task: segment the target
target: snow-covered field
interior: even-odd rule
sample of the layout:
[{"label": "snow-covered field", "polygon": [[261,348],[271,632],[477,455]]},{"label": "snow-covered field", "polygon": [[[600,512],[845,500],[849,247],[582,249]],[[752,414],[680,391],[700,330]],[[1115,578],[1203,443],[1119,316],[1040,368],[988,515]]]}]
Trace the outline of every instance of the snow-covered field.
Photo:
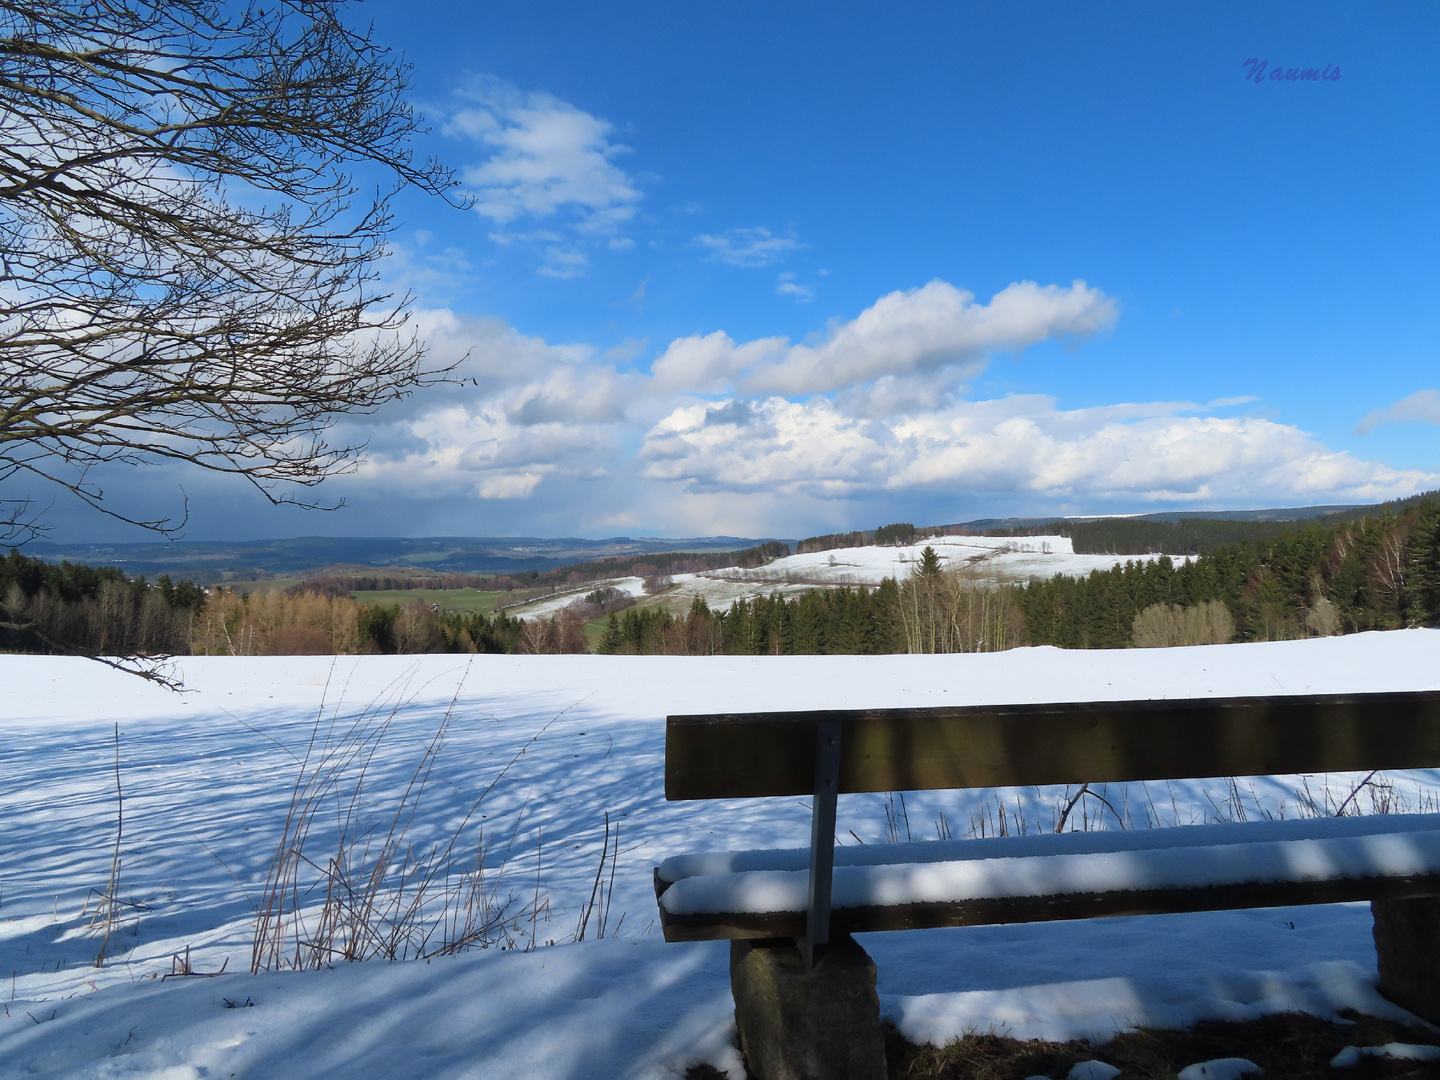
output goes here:
[{"label": "snow-covered field", "polygon": [[504,609],[510,614],[523,619],[542,619],[558,613],[567,606],[582,601],[587,594],[609,587],[638,599],[644,596],[644,579],[637,577],[623,577],[624,578],[605,579],[587,583],[583,586],[521,604],[505,605]]},{"label": "snow-covered field", "polygon": [[[1123,556],[1074,553],[1070,537],[1050,536],[1007,538],[972,536],[940,536],[909,546],[872,546],[838,549],[787,556],[754,569],[730,567],[705,572],[673,575],[675,587],[660,601],[679,613],[688,609],[694,596],[702,597],[712,609],[723,610],[736,600],[776,594],[788,596],[814,589],[858,585],[876,586],[886,577],[902,579],[911,573],[926,546],[933,547],[945,569],[969,570],[981,581],[995,584],[1066,575],[1083,578],[1093,570],[1107,570],[1130,561],[1151,561],[1160,555]],[[511,612],[523,618],[546,617],[605,584],[638,597],[644,596],[642,578],[629,577],[591,584],[576,591],[515,606]],[[1172,556],[1175,561],[1186,561],[1184,556]]]},{"label": "snow-covered field", "polygon": [[1056,575],[1085,576],[1095,569],[1106,570],[1130,560],[1145,561],[1161,556],[1123,556],[1075,553],[1070,537],[1042,536],[1007,538],[956,535],[935,537],[909,546],[871,546],[830,550],[788,556],[751,570],[728,569],[709,572],[706,577],[755,582],[799,582],[813,585],[878,584],[886,577],[903,578],[913,570],[926,546],[934,548],[944,569],[970,570],[983,580],[1000,582],[1052,577]]},{"label": "snow-covered field", "polygon": [[[1440,688],[1440,631],[1420,630],[1298,642],[1098,653],[1043,648],[953,656],[680,658],[575,656],[191,658],[177,664],[188,691],[177,695],[84,660],[0,655],[0,978],[0,1077],[322,1077],[668,1077],[706,1060],[738,1077],[724,943],[665,944],[656,933],[651,869],[666,856],[708,848],[804,846],[810,814],[799,799],[667,805],[662,797],[663,719],[666,713]],[[878,962],[882,1007],[911,1039],[940,1041],[975,1028],[1025,1036],[1102,1038],[1127,1024],[1177,1025],[1298,1008],[1325,1015],[1347,1006],[1380,1015],[1400,1015],[1375,992],[1369,911],[1364,904],[869,935],[863,943]],[[480,793],[513,761],[480,805],[492,884],[526,902],[543,895],[543,913],[510,929],[511,949],[494,948],[392,964],[379,961],[249,975],[254,912],[317,715],[342,725],[365,710],[391,719],[368,770],[361,825],[381,825],[448,709],[454,718],[408,837],[422,853],[451,834]],[[1242,813],[1298,815],[1293,784],[1275,777],[1229,789],[1222,781],[1178,784],[1151,799],[1167,825]],[[934,835],[942,814],[959,837],[1000,802],[1048,831],[1061,791],[908,795],[903,811],[916,841]],[[594,889],[606,814],[621,831],[605,939],[569,944]],[[100,969],[91,917],[109,878],[116,831],[115,728],[125,811],[118,889],[122,919]],[[881,844],[891,832],[885,796],[842,796],[839,834]],[[1438,778],[1428,773],[1392,777],[1412,808],[1433,808]],[[1105,794],[1135,828],[1151,820],[1143,793],[1112,787]],[[313,828],[311,856],[323,864],[336,822],[332,805]],[[1310,778],[1310,793],[1338,802],[1351,788],[1347,777]],[[165,978],[188,948],[190,970],[224,975]],[[1105,809],[1099,827],[1119,824]]]}]

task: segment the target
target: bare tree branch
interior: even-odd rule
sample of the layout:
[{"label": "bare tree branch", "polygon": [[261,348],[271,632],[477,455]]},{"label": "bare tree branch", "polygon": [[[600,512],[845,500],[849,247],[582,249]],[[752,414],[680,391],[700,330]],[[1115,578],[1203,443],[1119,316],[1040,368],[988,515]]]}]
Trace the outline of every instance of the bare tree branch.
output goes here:
[{"label": "bare tree branch", "polygon": [[[101,464],[178,461],[246,478],[273,501],[298,501],[295,492],[353,467],[363,446],[327,444],[325,434],[339,416],[370,411],[446,374],[424,365],[422,343],[404,330],[408,300],[382,291],[375,268],[394,225],[389,203],[396,191],[410,185],[460,205],[450,173],[434,162],[415,163],[408,145],[420,122],[403,99],[409,70],[340,19],[341,0],[280,0],[267,4],[206,0],[0,0],[0,480],[21,492],[0,505],[0,537],[36,535],[34,490],[56,487],[109,514],[164,533],[180,527],[175,520],[142,520],[108,504],[91,476]],[[389,187],[362,199],[351,168],[385,172]]]}]

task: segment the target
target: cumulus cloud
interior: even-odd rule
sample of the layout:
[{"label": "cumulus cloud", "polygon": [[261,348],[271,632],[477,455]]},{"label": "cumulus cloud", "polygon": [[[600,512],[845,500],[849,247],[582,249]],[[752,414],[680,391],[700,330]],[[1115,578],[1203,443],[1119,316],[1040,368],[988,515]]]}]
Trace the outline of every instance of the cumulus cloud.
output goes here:
[{"label": "cumulus cloud", "polygon": [[555,368],[542,379],[533,380],[517,390],[505,405],[506,416],[513,422],[525,426],[546,423],[616,423],[623,420],[631,391],[626,384],[632,381],[621,378],[610,368],[589,368],[567,365]]},{"label": "cumulus cloud", "polygon": [[783,353],[789,346],[788,338],[780,337],[763,338],[739,345],[723,331],[715,331],[707,335],[694,335],[672,341],[663,354],[653,362],[651,370],[657,387],[667,390],[691,390],[699,392],[718,392],[734,380],[737,375],[769,357]]},{"label": "cumulus cloud", "polygon": [[1433,389],[1423,389],[1415,392],[1383,409],[1375,410],[1366,415],[1355,428],[1355,433],[1362,435],[1369,433],[1379,426],[1387,424],[1416,422],[1440,424],[1440,391]]},{"label": "cumulus cloud", "polygon": [[780,261],[785,254],[802,246],[798,240],[774,236],[768,229],[757,227],[732,229],[720,234],[702,234],[695,237],[695,243],[709,249],[708,259],[729,265],[746,268],[763,267]]},{"label": "cumulus cloud", "polygon": [[[1020,395],[994,400],[968,400],[956,378],[979,367],[988,349],[1017,348],[1049,337],[1090,334],[1116,318],[1113,301],[1080,281],[1068,287],[1015,284],[985,303],[941,281],[890,296],[801,346],[781,336],[738,342],[722,330],[676,339],[644,370],[645,342],[626,340],[608,350],[589,344],[556,344],[521,334],[503,322],[436,310],[417,312],[416,323],[436,362],[453,364],[457,383],[426,389],[370,418],[353,418],[344,437],[370,441],[371,455],[352,480],[374,499],[390,492],[413,499],[537,500],[587,522],[638,512],[648,524],[694,527],[708,508],[721,514],[699,531],[773,531],[782,519],[801,529],[860,504],[950,505],[964,498],[1022,499],[1040,510],[1054,506],[1375,501],[1440,485],[1440,476],[1395,468],[1331,450],[1297,427],[1262,418],[1215,416],[1222,403],[1145,402],[1066,410],[1049,397]],[[1385,410],[1395,418],[1428,418],[1440,395],[1430,390]]]},{"label": "cumulus cloud", "polygon": [[476,210],[503,226],[522,218],[540,219],[570,211],[581,231],[608,234],[633,217],[642,196],[633,178],[614,162],[629,149],[610,140],[613,125],[547,93],[524,91],[500,79],[476,80],[459,93],[464,105],[450,114],[442,128],[447,135],[475,140],[490,153],[486,161],[462,171],[463,181],[476,193]]},{"label": "cumulus cloud", "polygon": [[437,497],[468,494],[484,499],[526,499],[548,478],[586,479],[604,475],[615,465],[615,428],[623,423],[636,376],[620,374],[587,345],[555,345],[520,334],[500,320],[471,318],[443,310],[417,312],[416,326],[429,345],[431,357],[440,364],[453,365],[450,382],[422,390],[373,417],[361,419],[370,448],[353,481],[370,488]]},{"label": "cumulus cloud", "polygon": [[885,379],[951,367],[960,375],[977,370],[989,353],[1022,349],[1050,338],[1085,337],[1115,324],[1119,306],[1102,292],[1078,280],[1068,287],[1018,281],[995,295],[988,304],[976,303],[973,294],[937,279],[920,288],[889,293],[849,322],[836,323],[820,343],[792,345],[787,338],[774,337],[738,344],[722,331],[675,340],[654,365],[654,374],[667,387],[713,392],[733,381],[746,393],[798,395],[829,392]]},{"label": "cumulus cloud", "polygon": [[1018,396],[999,400],[956,403],[940,411],[878,421],[848,414],[836,402],[822,396],[800,403],[776,396],[745,404],[746,424],[713,423],[732,404],[677,407],[650,430],[641,449],[645,477],[681,483],[696,491],[771,491],[828,498],[929,489],[977,494],[1025,491],[1049,498],[1129,499],[1154,503],[1252,497],[1380,499],[1413,491],[1440,478],[1414,470],[1397,470],[1329,450],[1298,428],[1262,419],[1180,415],[1186,408],[1164,403],[1059,411],[1050,397]]},{"label": "cumulus cloud", "polygon": [[1085,337],[1115,324],[1119,305],[1110,297],[1078,280],[1068,287],[1022,282],[1011,284],[985,304],[976,303],[974,294],[937,279],[920,288],[889,293],[848,323],[836,325],[822,343],[796,346],[779,358],[752,371],[743,386],[748,392],[801,394],[830,391],[894,375],[977,361],[994,352],[1022,349],[1050,338]]},{"label": "cumulus cloud", "polygon": [[945,407],[956,399],[960,388],[956,386],[955,375],[964,373],[944,369],[899,376],[884,376],[872,383],[847,389],[835,396],[835,400],[844,412],[857,418],[878,419],[900,415],[911,415],[932,413]]}]

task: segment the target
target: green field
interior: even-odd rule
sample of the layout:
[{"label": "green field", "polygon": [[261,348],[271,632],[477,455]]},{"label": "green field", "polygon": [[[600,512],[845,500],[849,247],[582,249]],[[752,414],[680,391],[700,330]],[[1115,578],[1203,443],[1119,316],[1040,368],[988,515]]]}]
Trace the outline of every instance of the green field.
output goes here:
[{"label": "green field", "polygon": [[436,605],[441,609],[469,613],[489,614],[501,598],[519,599],[522,594],[518,592],[482,591],[471,588],[452,590],[434,589],[386,590],[354,590],[350,595],[359,602],[376,605],[405,605],[415,601]]},{"label": "green field", "polygon": [[607,616],[585,623],[583,627],[586,642],[590,652],[596,652],[599,644],[600,639],[604,632],[608,620]]},{"label": "green field", "polygon": [[223,580],[214,583],[237,593],[269,592],[277,589],[282,590],[290,588],[301,583],[301,579],[293,577],[274,577],[276,578]]}]

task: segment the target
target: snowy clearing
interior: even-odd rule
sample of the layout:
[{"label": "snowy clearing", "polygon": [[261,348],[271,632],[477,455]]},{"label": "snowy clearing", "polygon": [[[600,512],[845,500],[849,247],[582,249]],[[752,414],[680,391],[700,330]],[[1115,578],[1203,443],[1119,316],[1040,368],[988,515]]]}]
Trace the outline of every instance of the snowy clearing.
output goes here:
[{"label": "snowy clearing", "polygon": [[[663,858],[697,850],[801,848],[808,840],[809,808],[796,798],[667,805],[662,797],[663,719],[666,713],[1440,689],[1440,630],[1417,630],[1297,642],[1100,653],[1040,648],[988,654],[862,657],[618,657],[578,656],[186,658],[176,664],[189,692],[177,695],[80,659],[0,655],[0,973],[13,972],[0,1012],[0,1077],[456,1077],[671,1077],[704,1060],[737,1076],[725,943],[667,944],[658,939],[651,871]],[[969,1029],[1055,1039],[1104,1037],[1130,1024],[1172,1026],[1300,1008],[1325,1017],[1346,1006],[1381,1016],[1405,1016],[1377,995],[1368,906],[1341,905],[867,935],[863,943],[878,962],[882,1008],[911,1039],[942,1042]],[[526,904],[538,893],[548,901],[500,940],[513,945],[393,964],[377,961],[249,976],[254,913],[317,716],[342,727],[367,710],[389,722],[370,762],[359,816],[365,829],[382,829],[453,700],[453,719],[407,839],[422,854],[451,834],[480,794],[513,759],[471,820],[486,830],[488,882]],[[839,833],[848,844],[934,836],[945,821],[960,838],[1005,806],[1035,830],[1052,830],[1059,790],[842,796]],[[1170,785],[1152,798],[1114,784],[1104,793],[1131,827],[1299,813],[1306,794],[1281,777],[1227,786],[1223,780]],[[570,944],[594,892],[606,816],[621,830],[604,940]],[[92,966],[100,940],[90,924],[110,875],[116,834],[116,725],[124,812],[116,928],[104,968]],[[1405,810],[1435,809],[1436,775],[1396,773],[1378,794]],[[1309,798],[1333,809],[1352,791],[1352,777],[1309,778]],[[322,862],[341,807],[327,803],[311,838]],[[1071,821],[1113,830],[1117,814],[1076,811]],[[190,971],[222,976],[167,978],[187,951]]]},{"label": "snowy clearing", "polygon": [[1032,577],[1047,578],[1060,574],[1083,577],[1095,569],[1106,570],[1129,561],[1151,561],[1160,555],[1120,556],[1105,554],[1075,554],[1071,539],[1063,536],[1035,536],[1015,538],[947,535],[904,546],[870,546],[829,550],[788,556],[749,570],[733,568],[705,572],[704,577],[753,582],[808,583],[815,587],[851,584],[877,585],[886,577],[903,578],[913,570],[926,546],[934,549],[946,570],[971,570],[984,581],[1026,581]]},{"label": "snowy clearing", "polygon": [[[970,570],[980,581],[995,584],[1066,575],[1083,578],[1093,570],[1108,570],[1129,561],[1154,561],[1159,555],[1124,556],[1076,553],[1068,536],[1007,537],[938,536],[909,546],[867,546],[791,555],[748,570],[737,567],[673,575],[674,588],[656,600],[680,614],[688,609],[693,598],[701,596],[712,609],[725,610],[734,601],[775,594],[791,596],[813,589],[860,585],[877,586],[886,577],[902,579],[911,573],[926,545],[934,548],[945,569]],[[593,590],[610,585],[638,598],[644,595],[642,578],[627,577],[592,583],[569,592],[507,609],[522,619],[548,617]],[[1185,556],[1170,556],[1179,563]]]}]

